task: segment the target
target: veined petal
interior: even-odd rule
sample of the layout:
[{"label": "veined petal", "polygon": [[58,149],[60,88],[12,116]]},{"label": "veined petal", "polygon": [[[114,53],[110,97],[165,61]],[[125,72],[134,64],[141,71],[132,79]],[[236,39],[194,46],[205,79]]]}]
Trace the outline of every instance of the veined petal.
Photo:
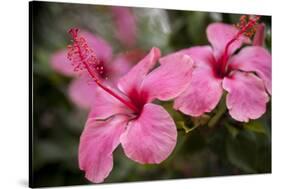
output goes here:
[{"label": "veined petal", "polygon": [[68,76],[75,76],[76,74],[75,75],[73,64],[72,66],[71,61],[68,60],[67,55],[67,50],[60,50],[52,55],[50,63],[51,63],[51,66],[53,69],[61,74]]},{"label": "veined petal", "polygon": [[118,88],[125,93],[128,94],[133,90],[138,89],[141,83],[148,72],[154,67],[157,62],[157,61],[161,55],[161,53],[159,49],[154,47],[155,48],[152,48],[148,55],[145,57],[136,65],[124,76],[121,78],[120,79],[118,83]]},{"label": "veined petal", "polygon": [[87,74],[83,74],[83,75],[72,80],[72,81],[69,86],[68,91],[70,98],[77,106],[85,109],[89,109],[92,105],[95,100],[96,90],[97,92],[97,86],[94,82],[90,82],[91,80],[89,76]]},{"label": "veined petal", "polygon": [[223,91],[221,84],[221,79],[215,77],[212,71],[208,69],[198,68],[193,71],[192,75],[192,79],[190,84],[184,92],[175,99],[174,106],[175,109],[180,111],[185,114],[193,116],[199,116],[206,112],[210,112],[215,108],[219,101],[222,95]]},{"label": "veined petal", "polygon": [[175,123],[166,110],[161,107],[161,106],[148,103],[143,108],[141,115],[135,120],[131,121],[128,125],[126,130],[124,134],[122,134],[120,140],[125,153],[129,158],[139,163],[143,164],[147,164],[160,163],[168,157],[172,152],[176,144],[177,134]]},{"label": "veined petal", "polygon": [[272,86],[271,87],[272,77],[272,61],[270,53],[264,48],[259,46],[252,46],[250,47],[246,47],[241,50],[237,55],[233,56],[231,60],[229,65],[235,69],[237,69],[249,72],[256,72],[256,73],[264,82],[264,84],[268,92],[271,94]]},{"label": "veined petal", "polygon": [[[131,114],[132,112],[130,109],[114,97],[110,95],[106,92],[103,90],[99,88],[97,88],[96,91],[96,93],[94,97],[94,100],[91,107],[91,111],[89,116],[94,118],[97,119],[105,119],[111,116],[116,115],[120,115]],[[118,91],[114,90],[111,87],[111,91],[112,89],[116,95],[117,94],[123,98],[124,99],[128,100],[127,97]]]},{"label": "veined petal", "polygon": [[165,62],[167,63],[162,64],[147,75],[144,79],[141,85],[141,91],[145,91],[148,95],[149,101],[153,100],[153,99],[157,98],[161,100],[170,100],[174,98],[184,91],[191,81],[191,77],[193,68],[193,62],[191,58],[187,55],[178,54],[174,57],[173,61]]},{"label": "veined petal", "polygon": [[258,77],[251,73],[245,73],[236,71],[238,72],[234,72],[232,76],[224,78],[223,83],[223,87],[228,93],[226,99],[226,103],[229,110],[230,115],[235,119],[243,122],[247,122],[251,119],[256,119],[260,117],[265,113],[266,109],[266,104],[269,99],[264,87],[262,80]]},{"label": "veined petal", "polygon": [[164,64],[167,62],[175,62],[175,60],[178,56],[180,54],[187,55],[191,57],[195,65],[195,67],[202,67],[208,69],[213,69],[214,65],[213,66],[214,59],[212,49],[210,46],[196,46],[190,48],[184,49],[174,53],[172,53],[161,58],[160,59],[160,64]]},{"label": "veined petal", "polygon": [[[238,29],[231,25],[222,23],[212,23],[214,24],[210,24],[207,28],[207,37],[209,41],[214,49],[214,53],[216,58],[218,59],[222,54],[228,42],[238,33]],[[250,43],[250,39],[249,38],[244,36],[240,36],[239,38],[230,45],[228,52],[229,55],[234,53],[234,51],[241,47],[242,43]]]},{"label": "veined petal", "polygon": [[79,151],[79,165],[80,169],[86,171],[86,178],[91,181],[95,183],[99,183],[104,181],[111,171],[113,166],[113,159],[112,154],[115,149],[120,143],[120,135],[124,132],[126,125],[127,121],[127,117],[116,116],[105,121],[99,121],[94,118],[90,117],[88,119],[84,130],[80,138]]}]

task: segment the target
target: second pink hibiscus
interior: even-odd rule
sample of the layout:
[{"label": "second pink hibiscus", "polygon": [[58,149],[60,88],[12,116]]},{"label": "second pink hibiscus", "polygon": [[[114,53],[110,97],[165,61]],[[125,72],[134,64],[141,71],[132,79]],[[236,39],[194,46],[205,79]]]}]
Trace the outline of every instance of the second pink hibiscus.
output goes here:
[{"label": "second pink hibiscus", "polygon": [[[246,33],[254,27],[259,17],[251,17],[248,22],[242,20],[244,24],[239,30],[233,26],[222,23],[214,23],[209,25],[207,29],[207,37],[212,46],[198,46],[182,50],[162,58],[162,62],[173,62],[177,64],[176,57],[180,54],[189,55],[194,60],[195,68],[192,77],[191,85],[178,97],[175,99],[174,108],[188,115],[195,116],[199,116],[206,112],[212,111],[216,106],[220,100],[224,90],[228,92],[226,99],[226,104],[230,114],[235,120],[246,122],[250,119],[257,119],[265,113],[266,109],[266,104],[269,100],[269,94],[271,94],[271,55],[265,48],[256,45],[262,44],[263,36],[257,36],[254,46],[249,46],[242,48],[236,55],[235,53],[243,44],[250,43],[250,39],[244,35]],[[258,35],[262,35],[260,30]]]}]

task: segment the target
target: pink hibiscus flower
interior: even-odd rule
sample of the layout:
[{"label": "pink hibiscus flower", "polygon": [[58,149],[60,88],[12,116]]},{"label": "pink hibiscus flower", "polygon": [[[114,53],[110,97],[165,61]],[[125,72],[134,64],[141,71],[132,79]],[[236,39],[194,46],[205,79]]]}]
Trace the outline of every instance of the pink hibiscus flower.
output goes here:
[{"label": "pink hibiscus flower", "polygon": [[[82,108],[89,109],[93,103],[95,99],[95,94],[99,93],[100,90],[97,88],[95,83],[90,83],[90,78],[86,72],[77,72],[80,70],[73,70],[71,63],[67,58],[67,49],[56,52],[51,59],[51,65],[54,70],[64,75],[68,76],[75,77],[75,78],[71,83],[69,87],[69,93],[70,98],[77,106]],[[112,85],[116,85],[118,78],[128,72],[132,65],[129,58],[127,53],[117,55],[113,59],[112,49],[110,45],[103,39],[86,31],[81,31],[81,35],[87,40],[90,48],[95,49],[96,55],[99,60],[99,65],[97,65],[97,69],[101,69],[97,73],[100,79],[107,83]]]},{"label": "pink hibiscus flower", "polygon": [[[230,114],[233,118],[239,121],[246,122],[250,119],[256,119],[266,112],[266,104],[269,100],[269,94],[271,94],[271,54],[264,48],[256,45],[260,45],[263,37],[257,36],[255,42],[255,46],[249,46],[242,48],[236,55],[235,53],[243,44],[250,43],[250,39],[245,34],[252,34],[252,31],[259,17],[252,17],[247,21],[242,17],[239,30],[233,26],[222,23],[216,23],[210,24],[207,28],[207,37],[212,46],[198,46],[182,50],[162,58],[161,62],[176,62],[175,59],[179,54],[184,54],[188,55],[194,60],[195,68],[192,76],[192,80],[190,85],[180,96],[175,99],[174,108],[188,115],[195,116],[199,116],[206,112],[212,111],[216,106],[220,100],[224,90],[228,92],[226,99],[226,104]],[[258,32],[262,32],[262,28],[260,28]]]},{"label": "pink hibiscus flower", "polygon": [[126,7],[113,6],[111,9],[111,11],[116,30],[115,31],[116,37],[121,41],[123,45],[130,47],[134,46],[136,41],[137,30],[136,23],[136,19],[134,15],[132,10],[130,8]]},{"label": "pink hibiscus flower", "polygon": [[86,70],[96,83],[96,86],[104,91],[97,96],[95,102],[91,111],[80,139],[79,152],[79,167],[86,172],[86,178],[95,183],[103,182],[113,168],[113,159],[112,154],[119,144],[121,144],[127,157],[141,164],[158,164],[167,158],[171,153],[176,145],[177,131],[174,121],[165,109],[158,105],[152,103],[153,99],[165,100],[169,100],[175,97],[185,90],[188,85],[191,78],[193,65],[192,60],[186,55],[180,55],[175,58],[177,62],[177,66],[173,63],[160,63],[160,66],[150,72],[150,71],[156,64],[160,56],[160,50],[157,48],[152,48],[148,55],[145,57],[118,81],[118,88],[115,89],[108,86],[101,80],[97,76],[97,71],[96,66],[98,62],[97,56],[88,46],[84,38],[79,36],[77,29],[71,29],[70,32],[75,42],[70,47],[69,57],[74,65],[79,68]]}]

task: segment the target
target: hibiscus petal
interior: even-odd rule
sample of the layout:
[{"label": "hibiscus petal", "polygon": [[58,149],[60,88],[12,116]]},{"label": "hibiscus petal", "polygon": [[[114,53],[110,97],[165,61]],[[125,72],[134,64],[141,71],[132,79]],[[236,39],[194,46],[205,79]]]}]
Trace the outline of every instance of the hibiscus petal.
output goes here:
[{"label": "hibiscus petal", "polygon": [[80,36],[84,37],[88,44],[91,49],[96,53],[97,57],[105,62],[107,62],[111,61],[112,57],[112,49],[110,45],[102,38],[87,31],[81,29]]},{"label": "hibiscus petal", "polygon": [[190,57],[186,55],[179,54],[174,57],[173,61],[167,62],[162,64],[147,75],[143,81],[141,87],[141,91],[145,91],[146,94],[148,94],[149,101],[153,100],[153,99],[157,98],[161,100],[169,100],[177,96],[184,91],[189,84],[191,80],[192,73],[193,67],[193,62]]},{"label": "hibiscus petal", "polygon": [[[96,92],[94,98],[94,100],[91,107],[90,117],[94,117],[97,119],[105,119],[113,115],[121,115],[128,114],[132,113],[131,110],[118,100],[114,97],[110,95],[102,89],[98,88],[97,87]],[[128,100],[127,97],[126,97],[119,92],[111,88],[113,91],[124,99]]]},{"label": "hibiscus petal", "polygon": [[213,66],[214,59],[212,50],[210,46],[195,46],[197,47],[193,47],[181,50],[175,53],[172,53],[164,57],[160,58],[160,64],[164,64],[168,62],[174,62],[178,55],[181,54],[190,56],[194,62],[195,66],[198,67],[202,67],[206,68],[213,69],[214,64]]},{"label": "hibiscus petal", "polygon": [[223,92],[221,85],[221,79],[214,77],[213,72],[208,69],[196,68],[192,74],[192,79],[190,84],[186,90],[179,96],[175,99],[174,106],[175,110],[179,110],[185,114],[193,116],[199,116],[206,112],[210,112],[215,108],[219,101]]},{"label": "hibiscus petal", "polygon": [[[227,43],[238,33],[238,29],[231,25],[222,23],[212,23],[214,24],[210,24],[207,28],[207,37],[214,49],[214,53],[216,58],[219,58],[222,54],[223,53]],[[250,43],[250,39],[249,38],[244,36],[241,36],[229,46],[228,54],[233,54],[235,50],[236,50],[241,47],[242,44],[245,43]]]},{"label": "hibiscus petal", "polygon": [[161,106],[148,103],[143,108],[141,115],[135,120],[131,121],[128,125],[126,130],[124,134],[122,134],[120,140],[125,153],[129,158],[139,163],[143,164],[147,164],[160,163],[168,157],[172,152],[176,144],[177,132],[175,124],[173,120],[167,112]]},{"label": "hibiscus petal", "polygon": [[148,72],[154,67],[157,62],[157,61],[161,55],[161,53],[159,49],[154,47],[155,48],[152,48],[148,55],[145,57],[129,71],[126,75],[121,78],[120,79],[118,83],[118,88],[122,91],[127,94],[131,92],[132,90],[140,88],[139,87],[139,86]]},{"label": "hibiscus petal", "polygon": [[68,60],[67,55],[67,50],[60,50],[52,55],[50,63],[51,63],[51,66],[53,69],[61,74],[68,76],[75,76],[74,68],[70,61]]},{"label": "hibiscus petal", "polygon": [[256,46],[263,46],[265,41],[265,25],[266,24],[262,23],[258,25],[256,31],[253,41],[253,45]]},{"label": "hibiscus petal", "polygon": [[111,8],[116,28],[116,35],[119,40],[125,45],[128,46],[132,46],[135,44],[136,38],[136,32],[137,30],[136,25],[136,21],[134,16],[132,10],[126,7],[113,7]]},{"label": "hibiscus petal", "polygon": [[231,67],[241,70],[249,72],[256,72],[256,73],[264,82],[266,88],[269,93],[271,94],[272,86],[271,87],[272,77],[271,79],[272,71],[272,62],[270,53],[264,48],[262,47],[256,46],[252,46],[250,47],[246,47],[241,50],[237,55],[233,56],[230,62]]},{"label": "hibiscus petal", "polygon": [[129,71],[133,64],[130,62],[126,56],[126,54],[118,54],[108,66],[109,68],[110,66],[110,72],[111,74],[109,79],[115,84],[117,85],[118,79],[125,75]]},{"label": "hibiscus petal", "polygon": [[88,118],[85,128],[80,138],[79,151],[79,165],[80,169],[86,171],[86,178],[91,181],[95,183],[99,183],[104,181],[111,171],[113,166],[113,159],[112,154],[120,142],[120,135],[124,132],[127,120],[127,118],[120,116],[116,116],[112,118],[105,121],[99,121],[91,117]]},{"label": "hibiscus petal", "polygon": [[93,82],[89,82],[92,80],[85,74],[84,74],[79,77],[78,77],[71,82],[69,87],[68,91],[70,98],[77,106],[85,109],[89,109],[93,103],[94,102],[97,88],[97,85]]},{"label": "hibiscus petal", "polygon": [[257,119],[265,113],[266,109],[266,104],[269,99],[264,87],[262,80],[253,74],[249,73],[236,72],[230,77],[224,78],[223,83],[223,87],[228,93],[226,99],[226,103],[229,110],[230,115],[236,120],[246,122],[250,119]]}]

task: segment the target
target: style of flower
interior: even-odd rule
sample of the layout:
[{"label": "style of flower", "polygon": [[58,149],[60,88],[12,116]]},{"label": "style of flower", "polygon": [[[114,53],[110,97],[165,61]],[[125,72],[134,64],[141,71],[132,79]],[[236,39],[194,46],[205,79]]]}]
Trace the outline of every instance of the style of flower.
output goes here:
[{"label": "style of flower", "polygon": [[[228,93],[226,99],[226,105],[232,118],[242,122],[246,122],[250,119],[256,119],[262,116],[266,110],[266,105],[269,100],[269,93],[271,96],[271,55],[265,48],[261,47],[263,37],[261,33],[264,28],[258,28],[259,36],[256,37],[254,46],[248,46],[238,49],[244,44],[250,43],[250,37],[253,33],[259,17],[258,16],[250,17],[243,16],[240,20],[240,24],[236,27],[222,23],[216,23],[210,24],[207,28],[207,37],[212,46],[198,46],[185,49],[179,51],[163,57],[161,61],[166,63],[173,62],[177,63],[175,59],[179,54],[189,55],[194,61],[195,67],[190,85],[180,96],[175,99],[174,108],[188,115],[195,116],[199,116],[206,112],[212,111],[216,106],[220,100],[225,89]],[[237,54],[235,52],[239,50]]]},{"label": "style of flower", "polygon": [[[95,53],[99,60],[99,65],[97,65],[98,72],[99,78],[105,82],[112,85],[116,85],[118,79],[126,73],[127,73],[132,66],[131,60],[128,57],[128,53],[119,54],[113,57],[112,49],[110,45],[106,41],[100,37],[93,34],[87,31],[81,31],[81,35],[87,40],[88,44],[91,49],[95,49]],[[77,106],[82,108],[89,109],[93,103],[95,99],[95,95],[99,93],[99,91],[95,83],[91,83],[89,82],[91,79],[86,72],[75,70],[73,68],[70,61],[67,58],[67,49],[56,52],[51,59],[51,65],[54,70],[66,76],[75,77],[72,81],[69,87],[68,92],[70,98]]]},{"label": "style of flower", "polygon": [[150,71],[156,64],[160,56],[160,50],[157,48],[152,48],[147,56],[146,56],[118,81],[118,88],[113,88],[106,85],[98,76],[96,66],[100,62],[94,51],[90,49],[84,38],[79,35],[77,29],[72,29],[68,32],[73,36],[73,44],[69,48],[69,57],[73,64],[76,68],[86,70],[96,83],[96,87],[102,89],[105,93],[99,93],[96,97],[93,107],[89,115],[83,132],[80,138],[79,151],[79,167],[86,172],[86,178],[95,183],[103,182],[113,168],[113,159],[112,154],[119,144],[121,144],[127,157],[141,164],[156,164],[160,163],[168,157],[172,152],[176,144],[177,134],[177,130],[174,122],[172,118],[164,108],[151,102],[156,99],[163,100],[169,100],[175,97],[184,91],[188,85],[192,75],[193,63],[189,56],[185,55],[180,55],[175,58],[177,65],[173,63],[162,63],[160,60],[160,66],[150,72]]}]

